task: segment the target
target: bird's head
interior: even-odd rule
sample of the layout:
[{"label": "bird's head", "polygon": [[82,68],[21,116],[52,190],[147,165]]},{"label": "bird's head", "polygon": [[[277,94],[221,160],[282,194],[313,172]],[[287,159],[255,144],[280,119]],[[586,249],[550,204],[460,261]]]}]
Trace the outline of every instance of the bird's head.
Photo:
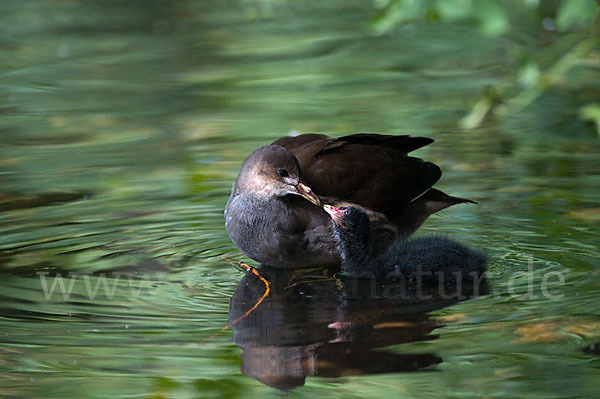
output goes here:
[{"label": "bird's head", "polygon": [[372,243],[370,225],[369,219],[365,211],[357,207],[348,206],[336,207],[328,205],[324,205],[324,210],[330,215],[333,226],[333,234],[338,248],[340,252],[342,263],[346,271],[351,270],[361,271],[370,263],[372,256]]},{"label": "bird's head", "polygon": [[345,236],[351,235],[357,237],[367,237],[370,232],[370,223],[366,212],[357,207],[349,206],[344,206],[337,208],[330,205],[324,205],[323,208],[330,216],[334,226],[334,230],[341,233]]},{"label": "bird's head", "polygon": [[312,190],[312,189],[302,182],[301,170],[297,160],[293,153],[283,147],[276,145],[267,145],[259,148],[252,153],[245,161],[234,187],[238,192],[250,191],[263,194],[268,197],[282,197],[288,195],[297,195],[306,199],[317,206],[321,205],[318,197]]}]

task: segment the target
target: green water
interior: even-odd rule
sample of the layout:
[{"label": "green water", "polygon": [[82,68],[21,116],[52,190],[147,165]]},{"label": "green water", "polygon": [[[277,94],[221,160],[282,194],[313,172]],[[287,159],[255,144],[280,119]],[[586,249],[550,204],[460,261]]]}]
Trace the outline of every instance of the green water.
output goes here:
[{"label": "green water", "polygon": [[[532,49],[554,41],[560,52],[574,44],[569,37],[515,29],[511,35],[488,37],[469,24],[406,24],[381,34],[373,29],[374,3],[279,1],[41,2],[0,2],[0,312],[0,396],[11,398],[51,397],[98,398],[276,397],[277,392],[265,375],[287,361],[299,376],[288,393],[290,397],[529,398],[600,397],[597,379],[600,358],[588,347],[600,341],[600,256],[599,243],[600,143],[592,125],[576,118],[579,104],[597,100],[598,64],[580,63],[566,85],[587,81],[587,92],[564,94],[564,85],[527,101],[507,102],[508,112],[469,131],[459,127],[488,86],[501,87],[516,73],[507,57],[515,43],[531,42]],[[258,323],[249,327],[250,318],[220,331],[259,298],[265,287],[241,270],[222,258],[245,260],[225,234],[222,211],[242,161],[255,148],[288,133],[313,131],[340,134],[365,131],[432,136],[437,142],[415,154],[439,164],[445,173],[437,187],[448,193],[475,199],[480,205],[459,205],[429,219],[420,232],[443,232],[490,255],[489,295],[458,303],[394,305],[375,302],[380,311],[347,304],[337,282],[302,282],[290,291],[284,284],[254,313]],[[330,323],[351,319],[361,328],[336,338]],[[347,354],[361,352],[345,364],[338,349]],[[395,333],[377,335],[385,322]],[[292,362],[290,352],[303,353],[304,360]]]}]

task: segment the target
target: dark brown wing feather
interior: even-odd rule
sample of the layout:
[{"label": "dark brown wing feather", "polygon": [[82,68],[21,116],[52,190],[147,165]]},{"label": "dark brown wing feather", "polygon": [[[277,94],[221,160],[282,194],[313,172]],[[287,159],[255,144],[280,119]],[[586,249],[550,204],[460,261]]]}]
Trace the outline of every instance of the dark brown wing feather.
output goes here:
[{"label": "dark brown wing feather", "polygon": [[336,138],[331,138],[323,134],[311,133],[294,136],[289,136],[281,137],[271,144],[282,146],[293,152],[303,146],[309,143],[318,144],[320,154],[332,150],[351,144],[358,144],[393,148],[403,152],[406,154],[436,141],[431,138],[408,135],[399,135],[399,136],[368,133],[359,133]]},{"label": "dark brown wing feather", "polygon": [[406,135],[397,136],[376,134],[364,133],[360,133],[327,140],[327,145],[319,151],[319,154],[329,151],[338,149],[341,147],[353,144],[365,145],[392,148],[403,152],[406,154],[410,152],[434,142],[431,138]]},{"label": "dark brown wing feather", "polygon": [[298,160],[306,182],[318,195],[350,201],[383,213],[393,219],[402,212],[405,205],[431,188],[441,176],[441,171],[436,165],[417,158],[406,156],[408,152],[431,143],[432,139],[422,137],[369,134],[358,134],[336,138],[329,138],[323,135],[310,134],[283,138],[272,143],[284,146],[295,154]]},{"label": "dark brown wing feather", "polygon": [[304,145],[316,141],[320,142],[324,142],[331,139],[327,136],[323,134],[312,133],[309,133],[296,136],[285,136],[278,139],[271,143],[273,145],[279,145],[293,152]]}]

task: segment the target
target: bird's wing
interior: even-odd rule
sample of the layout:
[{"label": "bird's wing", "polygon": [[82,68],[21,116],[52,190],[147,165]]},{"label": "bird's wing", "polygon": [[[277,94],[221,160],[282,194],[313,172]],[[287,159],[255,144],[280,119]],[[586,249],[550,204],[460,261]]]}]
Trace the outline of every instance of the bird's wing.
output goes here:
[{"label": "bird's wing", "polygon": [[365,145],[383,147],[395,149],[406,154],[410,152],[425,146],[434,142],[434,139],[423,137],[407,135],[401,135],[397,136],[367,133],[358,133],[333,139],[329,139],[318,153],[321,154],[329,151],[333,151],[352,144],[359,145]]},{"label": "bird's wing", "polygon": [[354,202],[387,215],[392,218],[398,214],[404,206],[428,191],[441,178],[441,171],[437,165],[406,154],[433,142],[430,138],[406,135],[397,136],[365,133],[354,134],[337,138],[330,138],[326,135],[310,133],[292,137],[282,137],[272,144],[280,145],[291,151],[298,159],[305,182],[319,195]]},{"label": "bird's wing", "polygon": [[298,149],[306,144],[317,141],[321,142],[323,141],[330,140],[330,138],[324,134],[309,133],[296,136],[285,136],[278,139],[271,143],[273,145],[279,145],[285,148],[294,153]]}]

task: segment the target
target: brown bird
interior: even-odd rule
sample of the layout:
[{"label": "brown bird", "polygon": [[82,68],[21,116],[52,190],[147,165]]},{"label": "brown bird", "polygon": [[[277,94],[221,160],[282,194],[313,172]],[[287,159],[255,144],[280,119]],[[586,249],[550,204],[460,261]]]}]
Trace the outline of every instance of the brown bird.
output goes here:
[{"label": "brown bird", "polygon": [[325,202],[337,206],[358,206],[367,213],[371,224],[372,236],[379,247],[384,248],[398,238],[412,234],[432,214],[455,204],[474,201],[448,195],[431,187],[440,179],[441,170],[434,164],[406,154],[435,141],[431,138],[372,134],[355,134],[338,138],[331,138],[322,134],[306,134],[293,137],[282,137],[269,145],[258,148],[244,161],[225,209],[226,230],[235,245],[245,254],[256,261],[273,266],[293,268],[323,266],[339,266],[340,256],[333,234],[330,218],[320,205]]}]

